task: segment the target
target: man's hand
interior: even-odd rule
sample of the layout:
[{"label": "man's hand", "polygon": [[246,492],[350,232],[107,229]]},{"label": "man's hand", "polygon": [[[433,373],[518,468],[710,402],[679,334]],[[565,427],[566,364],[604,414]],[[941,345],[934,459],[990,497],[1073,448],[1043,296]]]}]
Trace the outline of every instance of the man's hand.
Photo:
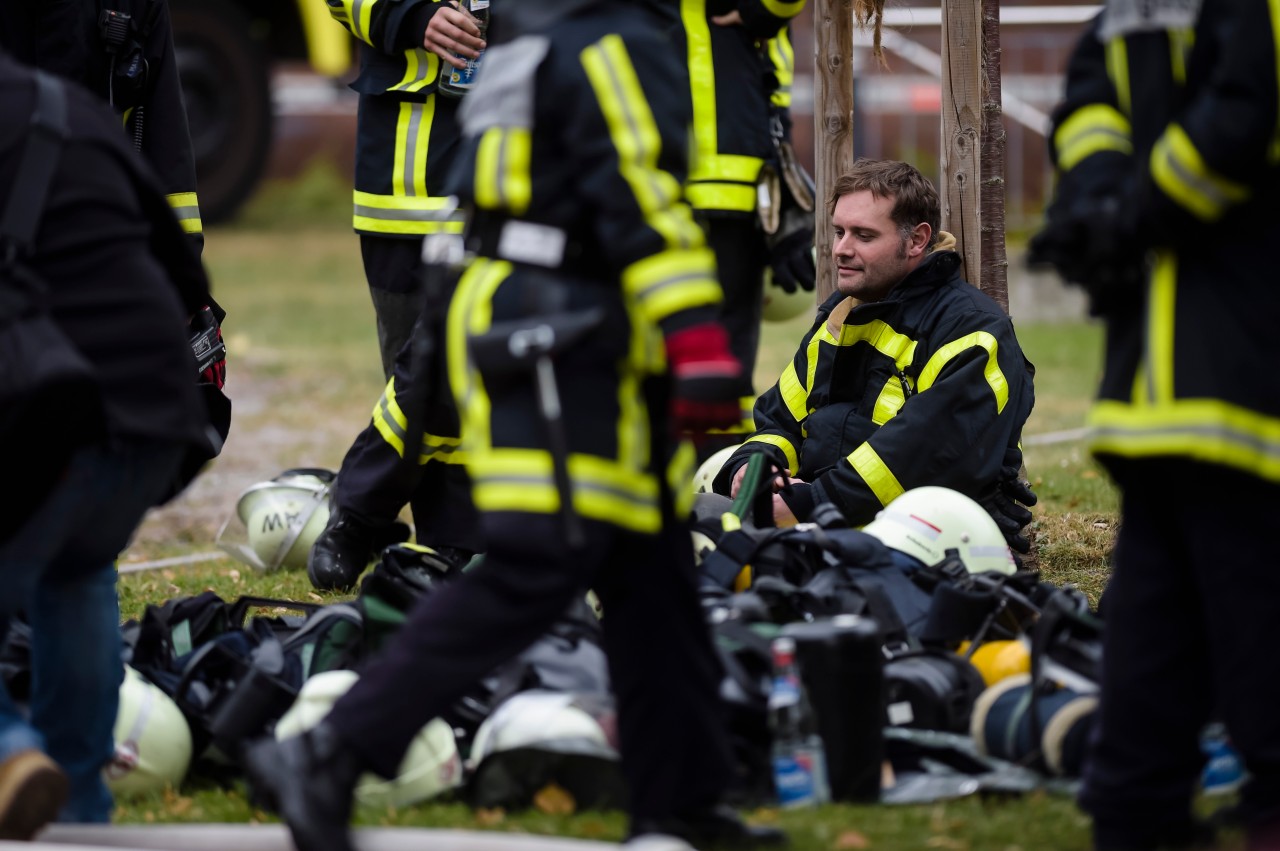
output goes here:
[{"label": "man's hand", "polygon": [[1011,549],[1023,554],[1030,552],[1030,540],[1021,532],[1034,517],[1027,507],[1037,505],[1038,499],[1028,482],[1020,479],[1021,452],[1010,448],[1006,453],[999,480],[992,492],[980,502],[996,522]]},{"label": "man's hand", "polygon": [[443,4],[431,17],[423,39],[424,48],[434,53],[451,66],[464,70],[467,58],[476,59],[487,44],[482,38],[478,24],[472,16],[459,8],[456,2]]},{"label": "man's hand", "polygon": [[797,288],[812,292],[815,288],[816,276],[813,223],[812,215],[795,206],[786,208],[779,231],[765,238],[769,251],[769,261],[774,282],[788,293],[795,293]]},{"label": "man's hand", "polygon": [[681,329],[665,337],[668,364],[673,380],[671,407],[671,418],[677,430],[697,433],[738,424],[742,419],[740,398],[741,364],[730,352],[727,334],[718,322],[706,322]]},{"label": "man's hand", "polygon": [[773,520],[776,527],[782,528],[794,526],[799,522],[787,504],[779,494],[775,493],[772,497]]},{"label": "man's hand", "polygon": [[713,15],[710,19],[713,23],[719,26],[741,26],[743,23],[741,15],[739,11],[735,10],[726,14],[720,15]]},{"label": "man's hand", "polygon": [[[785,469],[779,470],[777,467],[773,468],[774,475],[771,486],[774,493],[779,492],[787,483],[796,484],[802,484],[802,480],[790,477],[790,471]],[[736,497],[741,489],[741,484],[746,472],[747,464],[743,463],[734,473],[731,482],[730,497]]]}]

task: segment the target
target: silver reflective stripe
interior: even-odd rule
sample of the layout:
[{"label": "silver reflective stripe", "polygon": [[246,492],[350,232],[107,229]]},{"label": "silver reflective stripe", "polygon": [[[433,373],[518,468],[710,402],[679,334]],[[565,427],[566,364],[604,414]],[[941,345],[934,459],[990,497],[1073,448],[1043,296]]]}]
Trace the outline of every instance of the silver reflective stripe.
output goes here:
[{"label": "silver reflective stripe", "polygon": [[353,206],[355,215],[374,219],[430,222],[434,221],[444,223],[460,220],[455,216],[442,217],[437,210],[389,209],[357,204]]},{"label": "silver reflective stripe", "polygon": [[406,132],[406,142],[404,148],[404,166],[403,183],[406,197],[416,197],[415,183],[417,148],[418,137],[420,132],[423,119],[423,104],[411,104],[410,109],[410,116]]},{"label": "silver reflective stripe", "polygon": [[536,72],[549,48],[550,40],[543,36],[523,36],[509,43],[488,48],[477,75],[475,87],[463,100],[459,113],[459,120],[464,136],[477,136],[493,126],[532,128],[533,121]]}]

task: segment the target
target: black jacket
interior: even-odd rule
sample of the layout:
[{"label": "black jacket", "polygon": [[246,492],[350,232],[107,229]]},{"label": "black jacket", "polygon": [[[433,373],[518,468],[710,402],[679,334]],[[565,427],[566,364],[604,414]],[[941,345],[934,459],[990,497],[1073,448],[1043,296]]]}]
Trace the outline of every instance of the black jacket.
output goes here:
[{"label": "black jacket", "polygon": [[[140,140],[139,150],[157,175],[166,198],[187,234],[192,235],[197,246],[203,246],[202,225],[198,202],[195,163],[184,100],[179,79],[167,0],[42,0],[38,3],[7,2],[0,5],[0,44],[18,61],[69,78],[112,104],[130,140]],[[123,70],[129,49],[128,44],[119,49],[115,63],[105,46],[98,22],[101,9],[112,9],[130,15],[139,30],[136,45],[146,71],[127,77]]]},{"label": "black jacket", "polygon": [[845,298],[837,291],[819,309],[817,319],[777,383],[758,398],[754,411],[756,431],[721,470],[714,483],[715,491],[727,494],[734,473],[756,452],[765,452],[775,465],[812,484],[815,501],[833,501],[850,523],[861,526],[873,519],[877,511],[905,490],[926,485],[948,486],[980,501],[997,482],[1007,449],[1016,449],[1034,400],[1031,366],[1020,349],[1010,319],[993,300],[959,277],[959,255],[945,250],[930,256],[883,300],[851,308],[836,336],[827,319]]},{"label": "black jacket", "polygon": [[[215,453],[208,430],[209,414],[196,388],[196,365],[187,337],[187,318],[210,300],[208,282],[192,242],[183,238],[159,185],[128,145],[113,114],[90,93],[74,85],[67,85],[70,126],[28,264],[49,287],[51,316],[94,368],[103,397],[108,436],[135,435],[187,443],[208,457]],[[12,187],[34,98],[34,82],[30,71],[0,53],[0,113],[15,119],[0,125],[0,188]]]},{"label": "black jacket", "polygon": [[1062,173],[1060,192],[1088,192],[1129,180],[1138,187],[1130,203],[1142,236],[1134,251],[1149,245],[1150,272],[1144,290],[1108,316],[1106,364],[1098,401],[1088,416],[1091,448],[1104,459],[1183,457],[1226,466],[1280,484],[1280,376],[1270,344],[1280,303],[1271,249],[1280,242],[1280,216],[1274,203],[1280,178],[1280,94],[1274,33],[1280,25],[1275,9],[1263,0],[1205,0],[1196,18],[1194,3],[1156,25],[1141,18],[1142,5],[1110,4],[1080,42],[1069,67],[1065,100],[1055,112],[1051,150]]}]

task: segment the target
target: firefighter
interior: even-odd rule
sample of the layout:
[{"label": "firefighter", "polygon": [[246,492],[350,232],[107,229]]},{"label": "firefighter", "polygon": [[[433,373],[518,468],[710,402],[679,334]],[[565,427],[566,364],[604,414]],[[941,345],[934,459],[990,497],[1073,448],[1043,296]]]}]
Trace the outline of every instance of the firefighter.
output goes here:
[{"label": "firefighter", "polygon": [[110,103],[123,122],[125,132],[156,173],[183,230],[199,248],[204,242],[197,195],[195,162],[177,66],[167,0],[48,0],[40,3],[6,3],[0,42],[19,62],[62,75],[82,85]]},{"label": "firefighter", "polygon": [[455,52],[473,58],[483,45],[475,19],[451,3],[434,0],[336,0],[328,5],[330,14],[361,42],[359,75],[350,87],[359,93],[353,201],[353,228],[360,237],[362,258],[376,316],[383,375],[390,380],[395,359],[409,337],[423,306],[419,274],[422,237],[435,232],[461,233],[461,220],[450,214],[451,202],[441,189],[458,143],[456,120],[457,101],[440,96],[436,90],[442,66],[448,68]]},{"label": "firefighter", "polygon": [[494,20],[484,71],[461,112],[465,142],[456,189],[470,211],[466,241],[476,256],[461,276],[449,313],[447,343],[451,387],[462,411],[466,458],[486,545],[485,559],[418,604],[404,628],[318,727],[296,738],[254,744],[246,754],[247,771],[257,792],[281,813],[301,849],[349,849],[350,790],[362,770],[392,775],[415,733],[475,681],[537,638],[574,599],[593,587],[600,599],[618,717],[623,770],[630,784],[631,833],[681,835],[700,848],[778,844],[780,832],[747,826],[720,803],[730,779],[730,755],[716,691],[720,673],[698,602],[686,521],[694,452],[678,435],[736,421],[739,366],[715,317],[721,296],[712,252],[681,195],[688,149],[683,70],[644,11],[622,0],[546,0],[512,7]]},{"label": "firefighter", "polygon": [[[209,302],[208,283],[194,246],[184,237],[159,185],[119,132],[117,116],[81,87],[21,67],[0,50],[0,108],[7,117],[0,130],[0,199],[14,206],[0,214],[0,289],[9,332],[43,312],[24,308],[38,279],[48,319],[86,361],[94,390],[60,397],[35,410],[6,402],[0,439],[23,435],[25,456],[9,466],[16,489],[5,510],[30,512],[12,535],[0,535],[0,573],[6,584],[0,611],[0,635],[7,635],[9,617],[24,609],[33,633],[30,714],[17,711],[7,690],[0,685],[0,837],[27,840],[49,820],[109,822],[113,804],[101,771],[113,754],[113,727],[122,672],[115,561],[149,508],[163,502],[215,451],[207,427],[209,416],[193,378],[197,366],[185,331],[189,316]],[[57,484],[33,506],[35,484],[48,477]],[[38,102],[42,127],[28,124]],[[16,351],[7,337],[6,355]],[[22,422],[24,409],[35,422]]]},{"label": "firefighter", "polygon": [[[700,458],[741,440],[753,430],[750,413],[756,396],[752,382],[759,341],[765,269],[772,267],[777,284],[814,289],[812,211],[785,216],[783,181],[764,178],[783,170],[778,161],[779,144],[788,143],[790,88],[795,63],[786,24],[804,8],[804,0],[678,0],[647,0],[647,4],[666,21],[676,50],[687,63],[695,152],[686,194],[715,251],[724,298],[719,316],[730,336],[732,349],[744,368],[739,387],[741,421],[714,437],[700,441]],[[778,214],[779,224],[771,235],[761,227],[761,206],[766,219]]]},{"label": "firefighter", "polygon": [[838,271],[837,291],[819,308],[817,318],[777,383],[758,398],[753,414],[758,430],[728,459],[712,483],[716,493],[736,496],[751,455],[763,452],[789,482],[774,498],[774,519],[782,526],[809,519],[817,503],[832,502],[849,523],[862,527],[904,490],[934,484],[957,490],[985,505],[1016,550],[1030,550],[1021,529],[1032,517],[1025,507],[1036,498],[1019,478],[1021,429],[1033,406],[1033,370],[1022,353],[1009,317],[988,297],[960,278],[953,237],[939,233],[940,206],[935,186],[907,162],[862,160],[837,181],[827,205],[833,228],[833,261]]},{"label": "firefighter", "polygon": [[[412,508],[418,537],[462,565],[477,548],[468,484],[457,453],[457,421],[439,366],[420,356],[416,367],[411,338],[438,334],[448,296],[439,292],[429,305],[424,298],[422,252],[424,236],[461,233],[461,221],[441,186],[458,150],[457,101],[436,91],[440,75],[477,57],[484,44],[475,18],[450,3],[433,0],[346,2],[329,6],[332,15],[368,46],[361,51],[361,74],[352,87],[360,92],[353,215],[376,316],[380,350],[387,384],[373,409],[371,421],[348,449],[334,486],[330,519],[308,556],[308,576],[317,589],[349,589],[380,547],[406,539],[408,532],[396,519],[407,502]],[[414,429],[418,451],[406,447],[408,422],[427,411],[425,429]]]},{"label": "firefighter", "polygon": [[1114,551],[1112,576],[1100,605],[1105,619],[1101,704],[1078,802],[1093,818],[1094,843],[1099,849],[1187,847],[1211,841],[1210,830],[1192,816],[1191,803],[1203,761],[1197,738],[1213,712],[1222,717],[1249,773],[1234,814],[1249,832],[1249,848],[1280,848],[1280,661],[1258,648],[1270,645],[1280,589],[1271,529],[1280,510],[1280,379],[1271,350],[1280,297],[1268,252],[1280,235],[1273,190],[1280,179],[1280,96],[1277,45],[1280,11],[1262,0],[1207,0],[1202,4],[1108,3],[1079,43],[1068,67],[1065,101],[1053,112],[1052,154],[1061,178],[1043,230],[1032,242],[1032,257],[1086,288],[1094,312],[1106,322],[1106,358],[1097,400],[1088,416],[1090,447],[1120,487],[1122,519]]}]

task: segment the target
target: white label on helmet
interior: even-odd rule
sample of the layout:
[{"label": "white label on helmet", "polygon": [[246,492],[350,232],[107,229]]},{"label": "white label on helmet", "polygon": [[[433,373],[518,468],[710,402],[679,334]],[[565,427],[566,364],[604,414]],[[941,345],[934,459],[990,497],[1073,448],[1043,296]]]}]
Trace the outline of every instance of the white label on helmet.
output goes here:
[{"label": "white label on helmet", "polygon": [[903,701],[888,705],[887,710],[888,719],[891,725],[898,726],[909,724],[914,720],[914,713],[910,702]]}]

